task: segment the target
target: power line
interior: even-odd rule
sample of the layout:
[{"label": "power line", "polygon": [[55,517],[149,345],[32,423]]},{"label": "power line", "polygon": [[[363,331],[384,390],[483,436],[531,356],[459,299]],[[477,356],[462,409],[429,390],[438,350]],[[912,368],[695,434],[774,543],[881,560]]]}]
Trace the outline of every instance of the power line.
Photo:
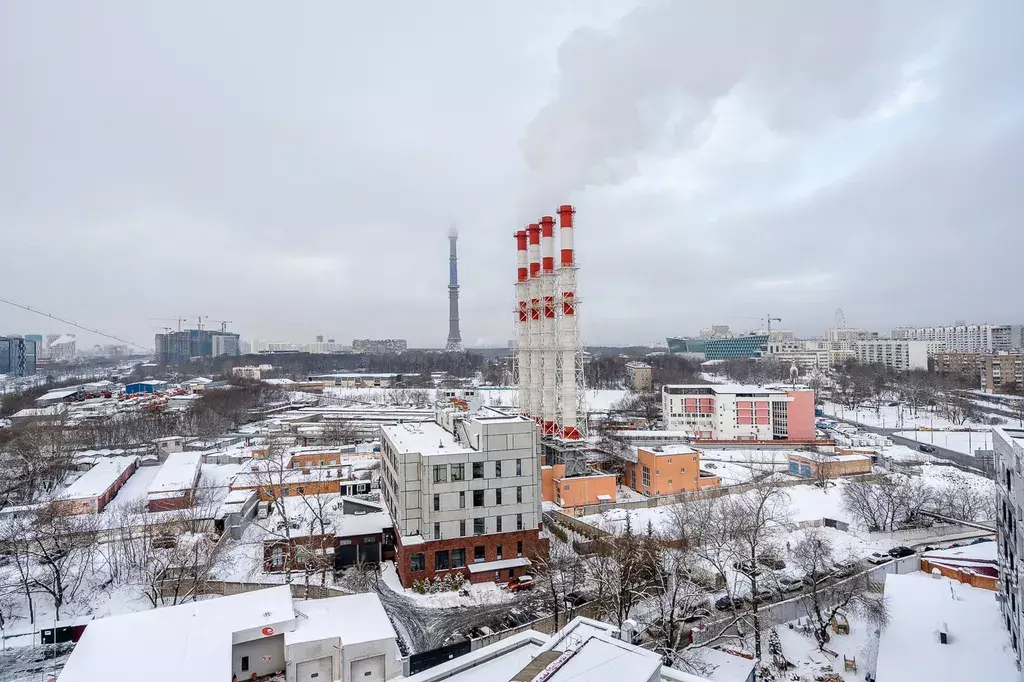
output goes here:
[{"label": "power line", "polygon": [[85,331],[96,334],[103,337],[121,342],[137,348],[151,352],[155,352],[153,349],[102,331],[88,327],[52,314],[0,297],[0,302],[8,304],[21,309],[59,321]]}]

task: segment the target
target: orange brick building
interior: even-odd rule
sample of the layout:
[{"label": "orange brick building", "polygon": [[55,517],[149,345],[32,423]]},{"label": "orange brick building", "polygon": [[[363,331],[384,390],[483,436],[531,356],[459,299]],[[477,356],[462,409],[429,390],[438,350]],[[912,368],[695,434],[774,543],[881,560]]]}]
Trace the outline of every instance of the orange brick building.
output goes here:
[{"label": "orange brick building", "polygon": [[545,465],[541,469],[541,491],[543,500],[555,503],[564,508],[568,508],[616,501],[617,476],[613,474],[599,473],[583,476],[565,477],[565,464]]},{"label": "orange brick building", "polygon": [[686,492],[695,492],[704,488],[720,486],[720,479],[716,476],[700,471],[700,452],[688,446],[680,444],[637,448],[637,461],[626,465],[624,472],[625,484],[637,492],[649,496],[671,495]]}]

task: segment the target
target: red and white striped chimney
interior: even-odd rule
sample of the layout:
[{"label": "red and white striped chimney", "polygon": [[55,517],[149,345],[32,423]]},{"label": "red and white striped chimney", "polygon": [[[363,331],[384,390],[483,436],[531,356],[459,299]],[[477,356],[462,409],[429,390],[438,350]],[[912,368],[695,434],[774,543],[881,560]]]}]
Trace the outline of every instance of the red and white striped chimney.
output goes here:
[{"label": "red and white striped chimney", "polygon": [[537,224],[530,224],[527,229],[528,237],[529,284],[530,340],[529,348],[530,356],[530,368],[528,414],[540,422],[542,411],[542,366],[543,360],[541,351],[542,337],[541,300],[542,296],[541,273],[541,227]]},{"label": "red and white striped chimney", "polygon": [[558,345],[556,324],[556,305],[555,298],[557,287],[554,265],[555,261],[554,218],[550,216],[545,216],[540,219],[542,267],[541,281],[542,291],[542,323],[541,328],[542,340],[541,351],[543,359],[542,370],[542,434],[551,436],[558,435],[557,418],[557,359]]},{"label": "red and white striped chimney", "polygon": [[516,315],[517,323],[516,348],[515,350],[518,373],[518,402],[520,409],[524,411],[528,408],[529,400],[530,355],[529,348],[529,299],[528,282],[529,276],[528,261],[527,230],[516,231],[515,236],[517,247]]},{"label": "red and white striped chimney", "polygon": [[573,232],[574,228],[573,219],[575,211],[571,205],[563,205],[558,208],[560,231],[560,274],[562,297],[559,323],[559,349],[561,356],[560,388],[561,392],[560,420],[561,434],[563,438],[575,440],[580,438],[577,404],[580,396],[577,395],[577,355],[578,351],[576,309],[576,280]]}]

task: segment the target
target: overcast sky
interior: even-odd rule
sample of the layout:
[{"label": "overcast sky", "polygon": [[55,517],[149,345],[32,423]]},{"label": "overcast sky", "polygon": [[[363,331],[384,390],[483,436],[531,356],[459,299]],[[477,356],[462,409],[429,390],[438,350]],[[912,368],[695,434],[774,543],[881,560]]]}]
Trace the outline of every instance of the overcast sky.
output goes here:
[{"label": "overcast sky", "polygon": [[[409,2],[42,2],[11,0],[0,7],[0,295],[151,345],[164,317],[207,315],[249,338],[308,343],[318,333],[349,342],[355,337],[403,337],[416,346],[442,346],[447,334],[447,231],[453,222],[459,229],[462,335],[467,344],[503,344],[513,336],[514,231],[565,202],[575,204],[583,339],[590,344],[653,342],[718,322],[749,330],[768,312],[802,335],[821,335],[842,307],[848,324],[885,331],[893,325],[1023,321],[1024,2],[629,1]],[[0,333],[75,331],[0,303]]]}]

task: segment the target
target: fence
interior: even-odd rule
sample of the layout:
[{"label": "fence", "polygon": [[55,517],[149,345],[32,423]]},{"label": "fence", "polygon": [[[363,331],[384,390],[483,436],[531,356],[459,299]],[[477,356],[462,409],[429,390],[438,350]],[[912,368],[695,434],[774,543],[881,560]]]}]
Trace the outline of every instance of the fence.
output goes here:
[{"label": "fence", "polygon": [[[866,578],[868,582],[877,586],[884,584],[886,577],[891,574],[905,574],[921,570],[921,559],[917,554],[892,561],[869,569],[844,579],[839,583]],[[761,606],[758,613],[763,623],[783,623],[792,621],[807,615],[804,602],[809,596],[805,593],[786,600]],[[693,629],[692,634],[694,644],[702,644],[717,636],[721,625],[732,619],[732,615],[708,624],[706,628]],[[740,615],[750,616],[749,611]]]},{"label": "fence", "polygon": [[476,650],[528,630],[532,630],[546,634],[552,634],[556,632],[574,618],[578,616],[594,619],[598,619],[602,614],[602,604],[596,600],[574,607],[570,607],[566,604],[567,610],[559,613],[557,623],[553,615],[530,622],[517,627],[502,631],[480,638],[472,640],[472,650]]},{"label": "fence", "polygon": [[[193,590],[191,585],[171,582],[161,587],[160,592],[162,598],[172,598],[176,595],[215,595],[228,596],[280,586],[285,583],[269,583],[222,581],[206,581],[201,583],[198,588]],[[345,596],[351,593],[334,588],[311,585],[307,586],[302,583],[291,583],[290,587],[293,598],[300,599],[317,599],[341,596]]]},{"label": "fence", "polygon": [[978,528],[961,525],[937,525],[924,528],[905,529],[889,532],[870,532],[866,534],[870,542],[886,542],[893,545],[911,545],[931,541],[938,541],[949,536],[959,536],[974,537],[990,534],[994,531],[986,531]]}]

